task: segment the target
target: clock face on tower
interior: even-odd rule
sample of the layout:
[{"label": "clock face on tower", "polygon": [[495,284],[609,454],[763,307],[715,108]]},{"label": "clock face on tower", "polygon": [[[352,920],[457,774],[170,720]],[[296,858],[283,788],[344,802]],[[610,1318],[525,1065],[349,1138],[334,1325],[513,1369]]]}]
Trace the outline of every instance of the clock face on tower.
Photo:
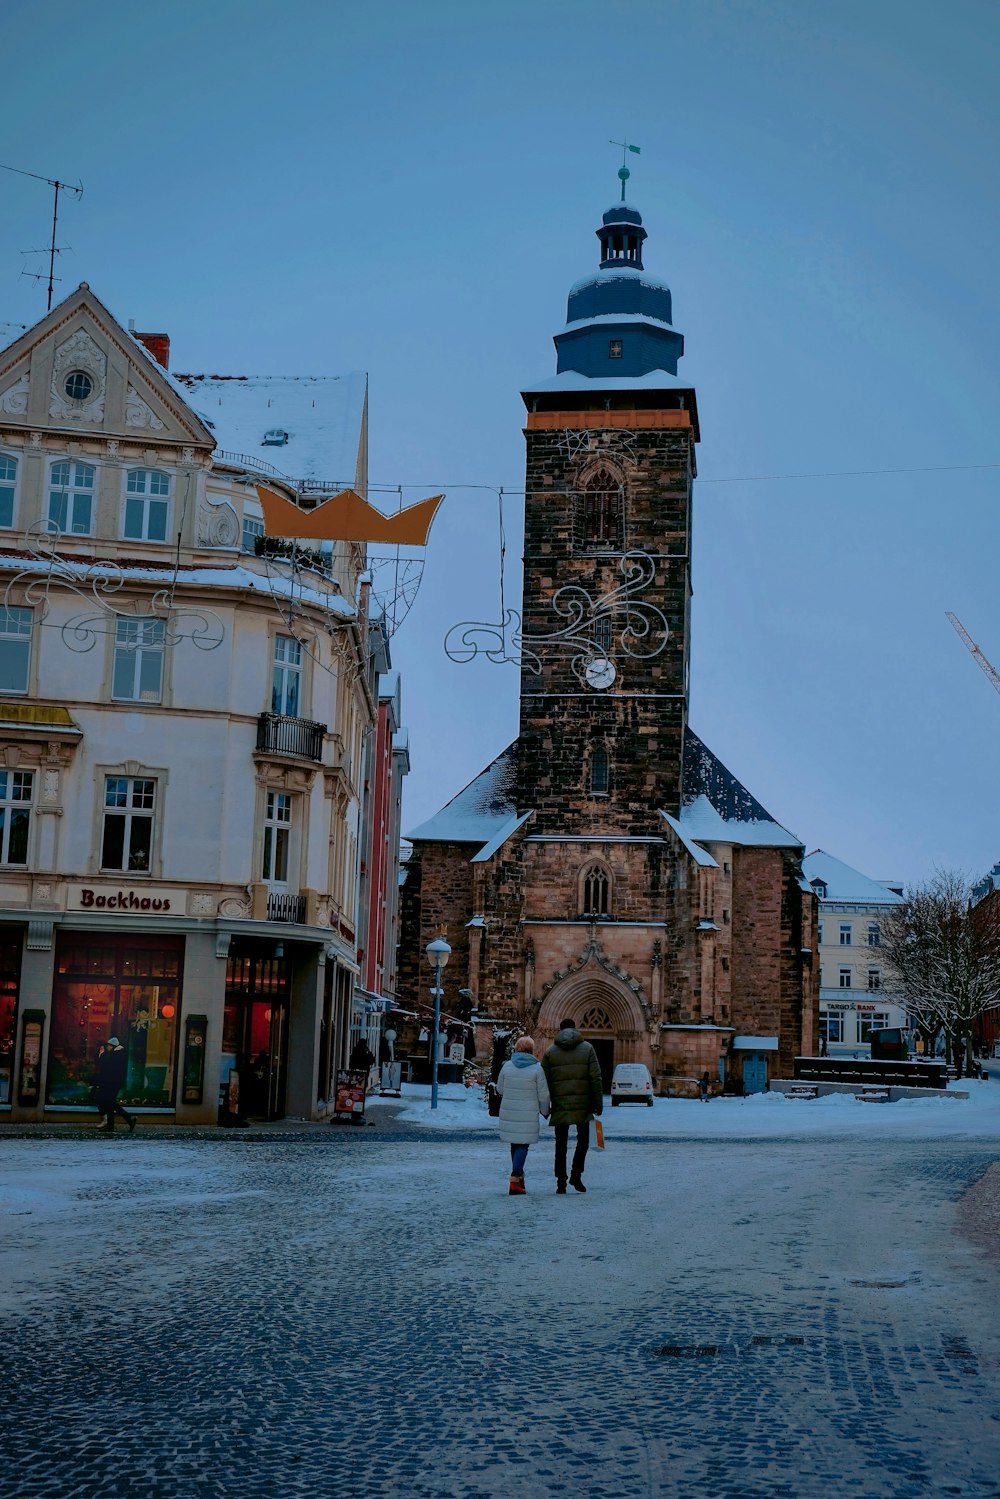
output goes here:
[{"label": "clock face on tower", "polygon": [[585,669],[585,677],[588,685],[595,690],[606,690],[614,683],[617,673],[613,662],[606,658],[596,658],[589,661]]}]

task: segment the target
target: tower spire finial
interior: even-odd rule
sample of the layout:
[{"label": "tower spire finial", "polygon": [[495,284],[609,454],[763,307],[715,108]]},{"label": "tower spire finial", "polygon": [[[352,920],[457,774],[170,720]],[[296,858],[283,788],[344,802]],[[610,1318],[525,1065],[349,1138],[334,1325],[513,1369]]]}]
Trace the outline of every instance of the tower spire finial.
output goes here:
[{"label": "tower spire finial", "polygon": [[631,174],[626,164],[627,153],[640,154],[641,148],[637,145],[631,144],[626,141],[621,142],[611,141],[609,143],[621,148],[623,152],[623,162],[617,174],[621,182],[621,201],[625,203],[625,185]]}]

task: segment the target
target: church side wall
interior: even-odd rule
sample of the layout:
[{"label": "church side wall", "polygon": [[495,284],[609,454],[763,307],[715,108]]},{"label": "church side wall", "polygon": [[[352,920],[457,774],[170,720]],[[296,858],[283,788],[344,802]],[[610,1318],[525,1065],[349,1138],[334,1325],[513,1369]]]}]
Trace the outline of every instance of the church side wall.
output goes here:
[{"label": "church side wall", "polygon": [[409,1000],[426,1004],[431,982],[431,970],[425,956],[426,944],[442,934],[452,949],[444,980],[445,996],[442,1007],[451,1014],[457,1007],[458,989],[469,986],[469,931],[466,924],[471,917],[472,879],[470,860],[477,850],[476,844],[427,842],[415,844],[403,893],[405,929],[400,964],[400,992]]}]

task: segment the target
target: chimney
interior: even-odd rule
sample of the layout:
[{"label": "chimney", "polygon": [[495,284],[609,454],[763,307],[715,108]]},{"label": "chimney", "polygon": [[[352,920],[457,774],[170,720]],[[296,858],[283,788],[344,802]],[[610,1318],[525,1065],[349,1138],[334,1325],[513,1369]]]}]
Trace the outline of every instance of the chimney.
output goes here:
[{"label": "chimney", "polygon": [[170,338],[168,334],[139,332],[130,327],[133,336],[144,345],[155,360],[165,369],[169,370]]}]

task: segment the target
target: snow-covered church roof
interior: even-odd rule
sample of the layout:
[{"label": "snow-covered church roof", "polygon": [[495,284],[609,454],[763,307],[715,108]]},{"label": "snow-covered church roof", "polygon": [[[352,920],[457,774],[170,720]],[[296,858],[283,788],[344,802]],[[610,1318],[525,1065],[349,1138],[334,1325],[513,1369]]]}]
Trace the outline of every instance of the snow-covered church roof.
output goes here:
[{"label": "snow-covered church roof", "polygon": [[[678,818],[663,814],[684,840],[724,842],[746,846],[802,847],[801,840],[779,824],[689,727],[685,732],[683,756],[684,804]],[[490,845],[518,815],[516,803],[516,740],[436,814],[406,835],[415,841],[459,842]]]},{"label": "snow-covered church roof", "polygon": [[188,404],[210,427],[221,451],[254,459],[295,483],[305,480],[320,481],[335,489],[351,488],[363,491],[365,479],[365,424],[368,376],[361,370],[341,376],[231,376],[183,374],[172,376]]},{"label": "snow-covered church roof", "polygon": [[452,842],[488,843],[515,815],[516,740],[436,814],[405,836],[412,840]]},{"label": "snow-covered church roof", "polygon": [[803,859],[803,873],[806,880],[815,887],[818,881],[826,889],[821,898],[836,903],[876,904],[887,905],[900,904],[901,896],[884,883],[872,879],[821,849],[817,849]]}]

